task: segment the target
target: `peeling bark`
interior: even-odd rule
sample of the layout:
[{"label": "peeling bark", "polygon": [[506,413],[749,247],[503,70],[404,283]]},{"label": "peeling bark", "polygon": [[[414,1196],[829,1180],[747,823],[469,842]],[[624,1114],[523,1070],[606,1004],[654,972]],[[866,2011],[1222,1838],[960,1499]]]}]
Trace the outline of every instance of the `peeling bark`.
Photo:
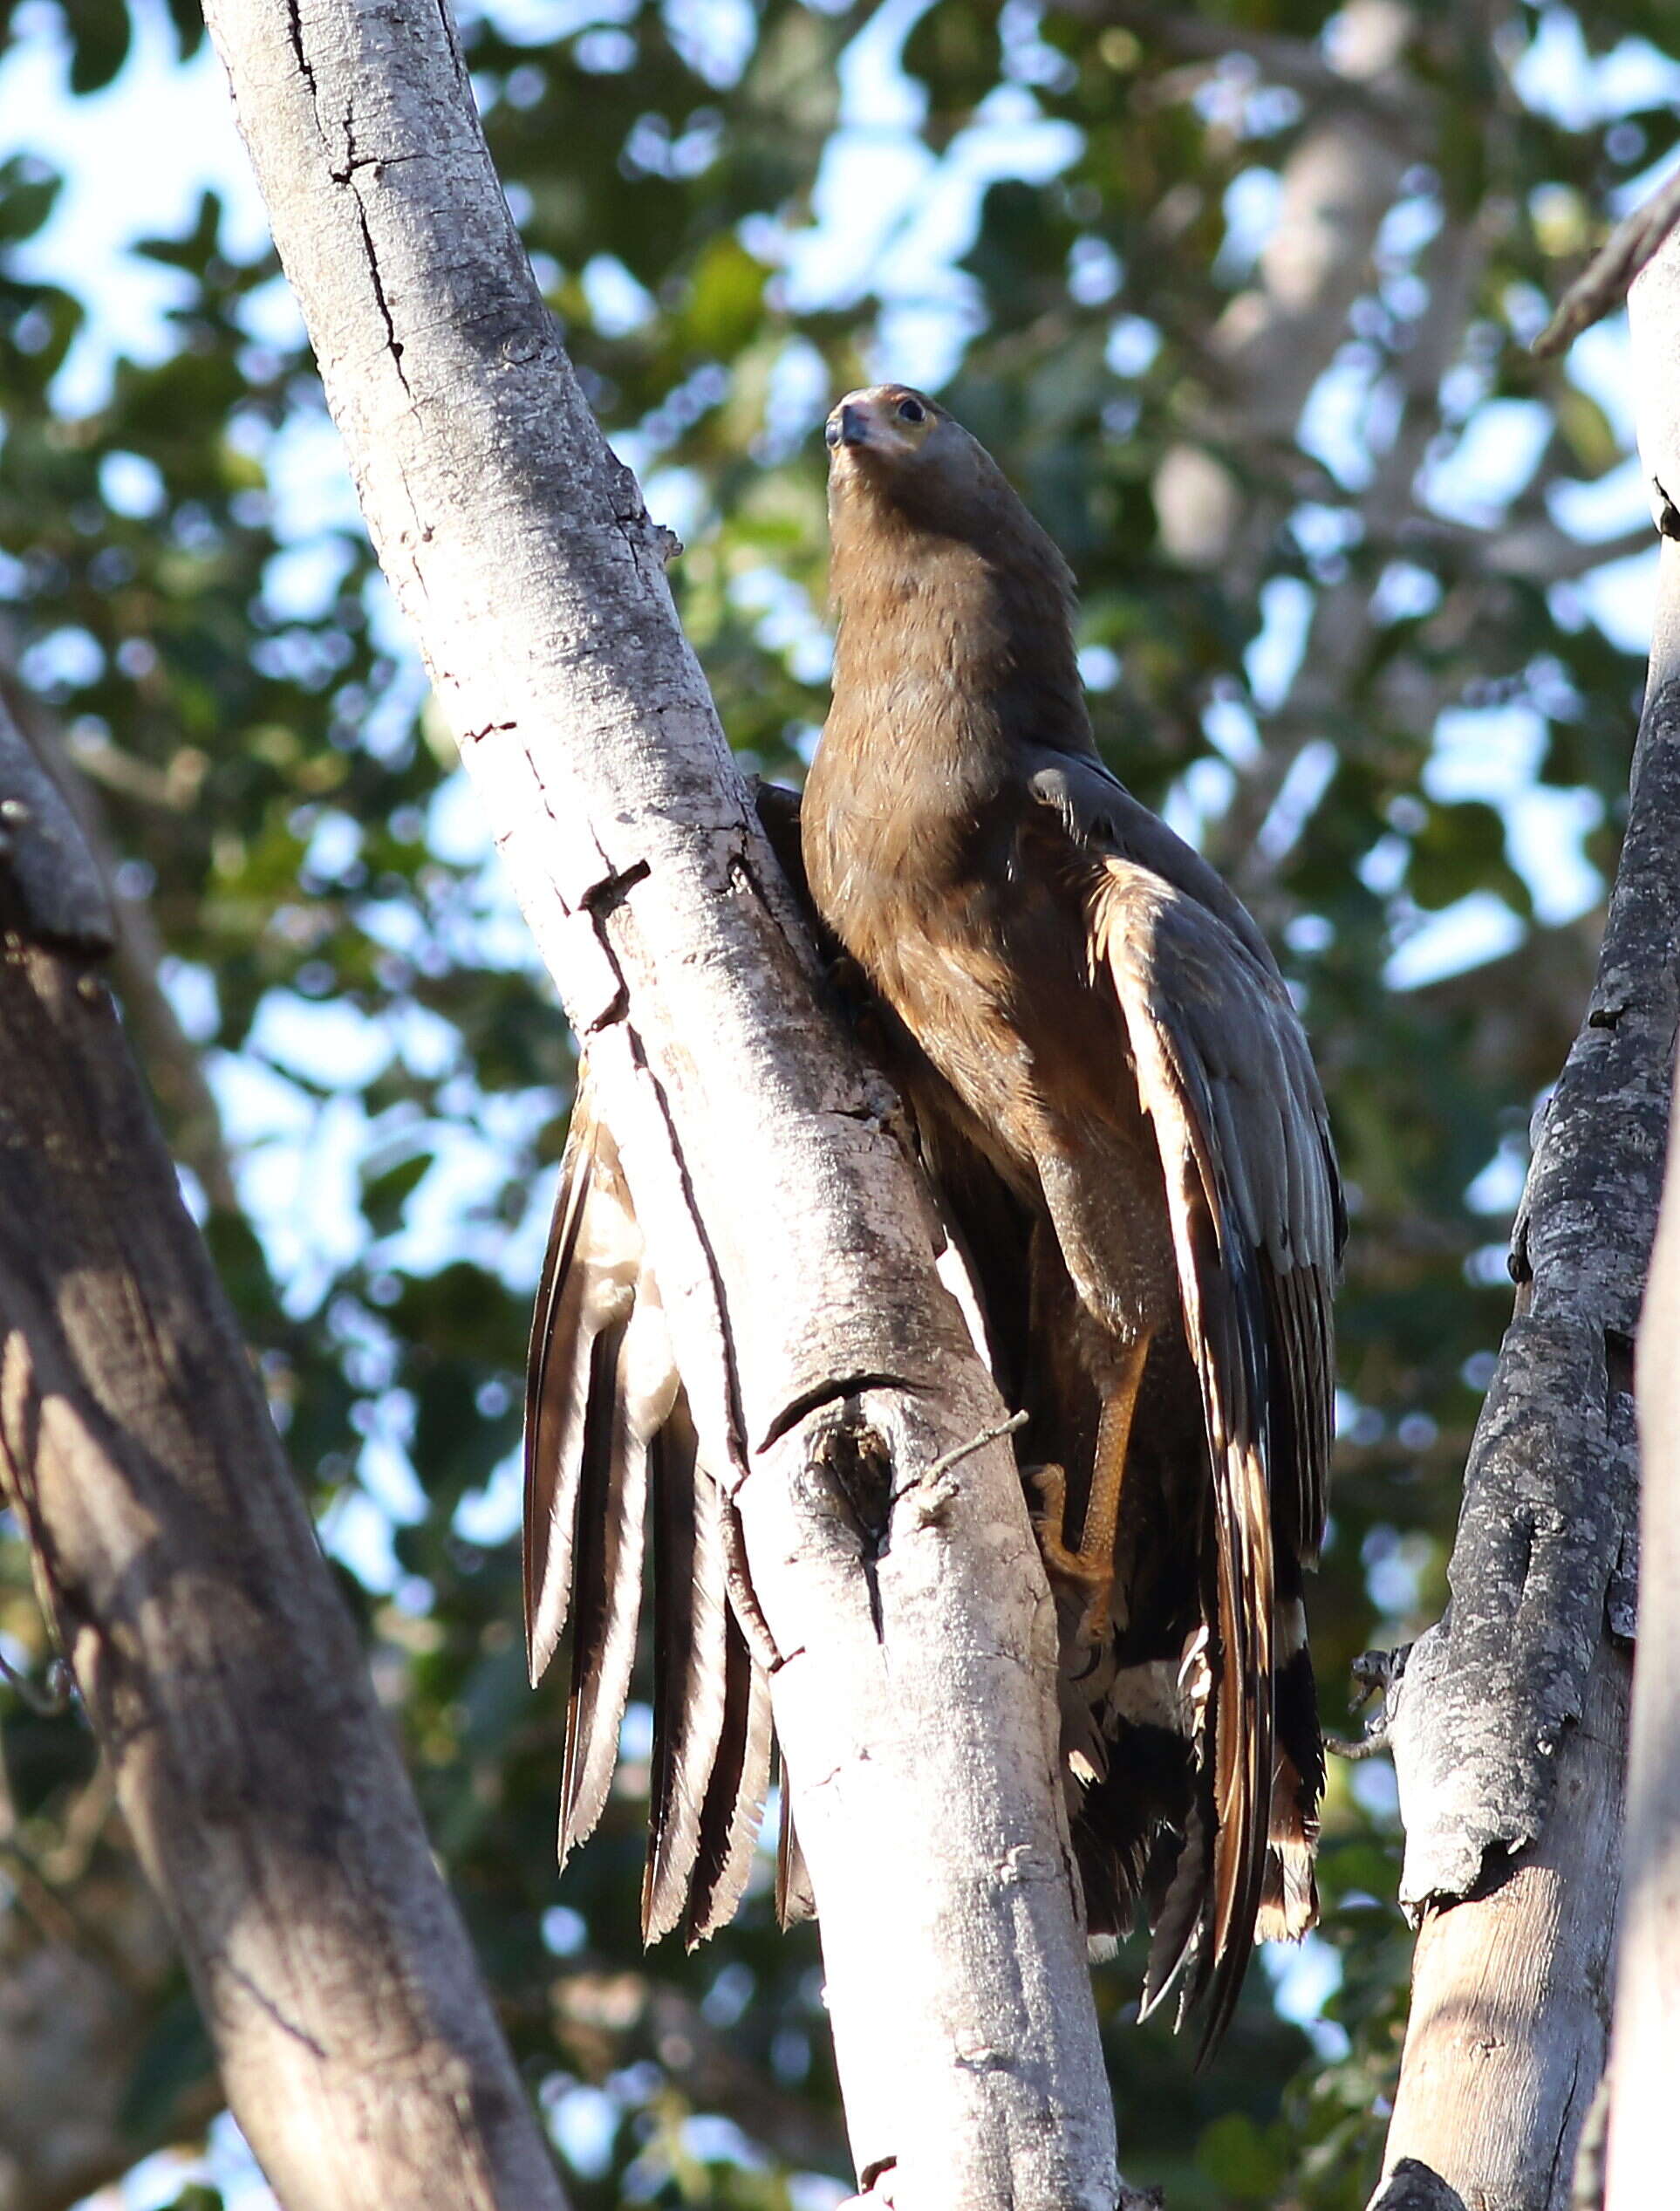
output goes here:
[{"label": "peeling bark", "polygon": [[8,722],[0,722],[0,1479],[28,1542],[42,1603],[72,1667],[141,1863],[167,1910],[217,2053],[229,2102],[289,2211],[420,2211],[445,2200],[466,2211],[562,2211],[563,2197],[427,1840],[359,1651],[270,1421],[257,1379],[180,1194],[98,964],[109,930],[96,873],[66,807]]},{"label": "peeling bark", "polygon": [[[1393,1735],[1407,1837],[1402,1899],[1425,1921],[1414,1972],[1412,2014],[1387,2155],[1420,2154],[1474,2203],[1502,2211],[1564,2211],[1578,2142],[1603,2066],[1619,1885],[1621,1781],[1637,1509],[1632,1352],[1659,1201],[1680,989],[1680,545],[1667,542],[1646,700],[1635,753],[1627,831],[1588,1016],[1543,1116],[1512,1246],[1519,1301],[1472,1449],[1445,1618],[1417,1647],[1397,1697]],[[1680,476],[1680,417],[1673,363],[1680,357],[1680,250],[1671,244],[1636,291],[1636,400],[1660,527],[1680,527],[1663,480]],[[1451,2081],[1454,2050],[1472,2085]]]},{"label": "peeling bark", "polygon": [[[484,798],[512,881],[590,1056],[648,1242],[709,1463],[731,1470],[753,1597],[745,1617],[772,1669],[775,1715],[822,1920],[830,2009],[856,2165],[905,2207],[1110,2211],[1116,2196],[1113,2132],[1055,1776],[1055,1619],[1009,1447],[1000,1436],[931,1484],[936,1463],[1001,1423],[1003,1409],[934,1273],[927,1215],[884,1119],[891,1107],[812,997],[811,957],[673,615],[662,568],[670,546],[591,421],[492,173],[447,12],[364,0],[222,0],[208,10],[288,274],[297,293],[373,539]],[[883,1476],[872,1497],[846,1497],[836,1473],[863,1441]]]}]

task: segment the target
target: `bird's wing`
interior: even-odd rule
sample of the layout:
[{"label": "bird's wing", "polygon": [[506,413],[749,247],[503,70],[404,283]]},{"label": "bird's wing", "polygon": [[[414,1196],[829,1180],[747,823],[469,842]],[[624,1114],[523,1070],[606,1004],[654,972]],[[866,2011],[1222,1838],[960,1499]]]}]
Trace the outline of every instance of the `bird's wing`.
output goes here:
[{"label": "bird's wing", "polygon": [[1273,1494],[1282,1531],[1304,1564],[1315,1559],[1327,1516],[1335,1386],[1330,1298],[1347,1233],[1346,1212],[1325,1104],[1306,1037],[1264,938],[1240,902],[1205,860],[1138,801],[1093,756],[1028,748],[1025,770],[1032,797],[1054,811],[1076,844],[1121,873],[1098,888],[1108,900],[1146,892],[1151,878],[1164,895],[1141,921],[1158,962],[1156,996],[1170,1003],[1178,990],[1175,962],[1209,994],[1183,1004],[1184,1037],[1192,1052],[1206,1054],[1208,1137],[1218,1145],[1248,1246],[1255,1252],[1277,1368],[1270,1407],[1277,1428],[1272,1472],[1293,1477]]},{"label": "bird's wing", "polygon": [[649,1852],[642,1905],[647,1941],[679,1927],[692,1943],[728,1920],[745,1883],[768,1780],[770,1735],[768,1686],[726,1598],[724,1493],[704,1465],[616,1144],[596,1112],[586,1064],[583,1064],[536,1304],[528,1375],[525,1442],[524,1591],[528,1660],[535,1684],[570,1631],[570,1661],[561,1792],[560,1861],[594,1829],[610,1787],[640,1626],[645,1524],[652,1503],[653,1717]]},{"label": "bird's wing", "polygon": [[1258,932],[1223,884],[1095,763],[1062,756],[1036,765],[1032,796],[1055,809],[1086,859],[1092,972],[1110,975],[1122,1010],[1139,1092],[1162,1160],[1188,1344],[1199,1372],[1212,1480],[1212,1738],[1201,1837],[1191,1836],[1157,1927],[1145,1995],[1153,2003],[1193,1957],[1191,1996],[1212,1996],[1204,2047],[1218,2037],[1233,2009],[1257,1917],[1267,1933],[1302,1932],[1311,1918],[1311,1840],[1322,1765],[1299,1605],[1301,1565],[1317,1551],[1326,1508],[1334,1387],[1329,1296],[1345,1224],[1324,1104],[1301,1024]]}]

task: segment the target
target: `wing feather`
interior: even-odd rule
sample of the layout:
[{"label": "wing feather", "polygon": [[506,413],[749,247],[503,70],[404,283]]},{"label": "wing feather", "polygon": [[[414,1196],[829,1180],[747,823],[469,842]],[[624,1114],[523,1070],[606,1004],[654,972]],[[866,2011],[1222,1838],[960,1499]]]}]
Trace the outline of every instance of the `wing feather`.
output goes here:
[{"label": "wing feather", "polygon": [[[1333,1172],[1321,1100],[1293,1010],[1276,973],[1212,912],[1151,869],[1110,853],[1100,862],[1090,905],[1093,951],[1113,977],[1140,1090],[1161,1159],[1187,1339],[1198,1371],[1212,1471],[1213,1674],[1208,1705],[1208,1836],[1185,1850],[1151,1949],[1144,2002],[1152,2007],[1188,1966],[1187,2001],[1210,1998],[1203,2050],[1219,2037],[1234,2009],[1266,1883],[1276,1757],[1274,1680],[1282,1652],[1276,1633],[1280,1573],[1274,1535],[1298,1555],[1316,1548],[1330,1438],[1328,1277],[1335,1264]],[[1283,1511],[1274,1515],[1274,1484],[1290,1487]],[[1189,1908],[1198,1885],[1205,1899],[1199,1914]]]}]

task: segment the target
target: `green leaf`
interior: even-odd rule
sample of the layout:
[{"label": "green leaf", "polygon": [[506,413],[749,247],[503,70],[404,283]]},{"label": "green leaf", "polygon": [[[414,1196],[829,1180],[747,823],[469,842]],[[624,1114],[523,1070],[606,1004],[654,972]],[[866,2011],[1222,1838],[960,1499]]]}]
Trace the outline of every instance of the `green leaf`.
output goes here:
[{"label": "green leaf", "polygon": [[131,25],[128,10],[123,0],[61,0],[72,44],[70,85],[72,92],[84,95],[108,86],[120,72],[129,51]]}]

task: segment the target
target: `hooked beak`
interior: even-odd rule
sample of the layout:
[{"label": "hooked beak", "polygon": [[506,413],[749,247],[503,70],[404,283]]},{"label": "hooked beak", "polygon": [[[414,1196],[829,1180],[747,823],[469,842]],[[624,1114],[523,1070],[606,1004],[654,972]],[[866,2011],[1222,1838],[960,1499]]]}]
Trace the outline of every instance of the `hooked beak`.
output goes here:
[{"label": "hooked beak", "polygon": [[829,419],[825,428],[825,442],[831,452],[843,446],[850,448],[863,446],[868,442],[867,421],[861,409],[847,404]]}]

